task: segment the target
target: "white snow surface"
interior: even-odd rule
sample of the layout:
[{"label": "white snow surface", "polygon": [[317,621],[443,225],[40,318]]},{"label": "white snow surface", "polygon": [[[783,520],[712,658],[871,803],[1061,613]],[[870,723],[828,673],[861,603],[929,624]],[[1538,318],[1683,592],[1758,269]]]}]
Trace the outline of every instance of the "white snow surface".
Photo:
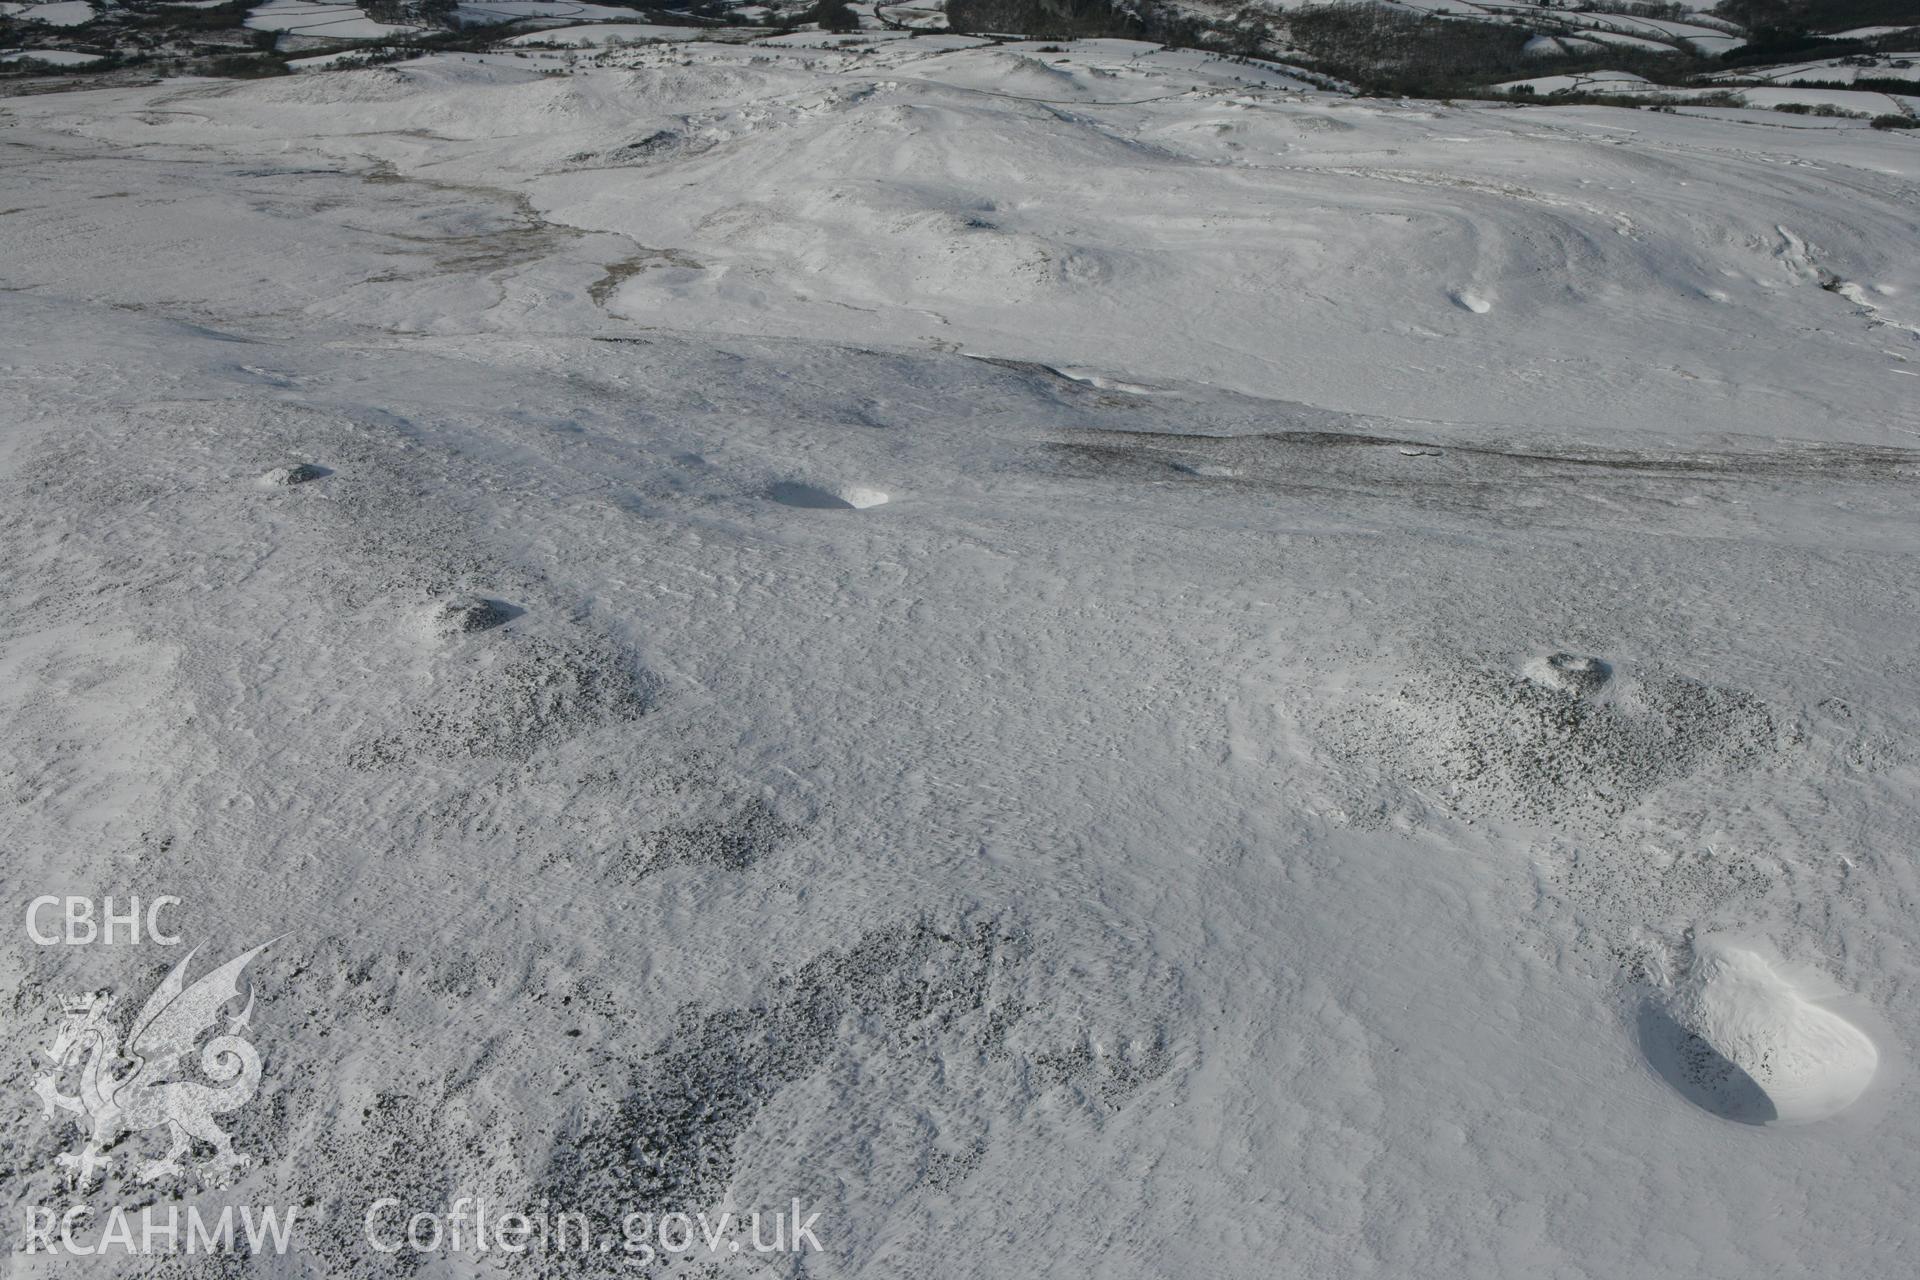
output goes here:
[{"label": "white snow surface", "polygon": [[[254,965],[262,1097],[229,1125],[254,1162],[223,1196],[324,1212],[263,1275],[415,1275],[360,1236],[369,1203],[442,1210],[458,1193],[618,1214],[807,1205],[821,1213],[808,1277],[1898,1275],[1914,1254],[1920,1123],[1904,1054],[1920,1025],[1920,522],[1920,148],[1893,134],[1578,107],[1463,107],[1318,96],[1270,70],[1113,40],[1001,47],[891,39],[850,51],[771,43],[457,56],[259,82],[181,81],[7,99],[0,204],[0,876],[16,909],[40,894],[179,896],[171,920],[210,962],[278,937]],[[7,1209],[67,1202],[54,1156],[77,1139],[29,1096],[64,993],[148,990],[179,954],[162,947],[4,947]],[[422,1276],[501,1275],[499,1257],[433,1257]],[[717,1260],[714,1275],[802,1275],[751,1254]],[[147,1132],[122,1145],[115,1187],[165,1142]],[[69,1275],[70,1260],[15,1253],[13,1275]]]},{"label": "white snow surface", "polygon": [[85,65],[102,60],[101,56],[78,51],[50,49],[24,49],[0,52],[0,62],[11,62],[34,61],[56,66],[64,65],[71,66]]},{"label": "white snow surface", "polygon": [[54,0],[50,3],[41,3],[22,6],[15,12],[21,20],[50,26],[71,27],[85,25],[95,20],[97,13],[93,5],[87,0]]}]

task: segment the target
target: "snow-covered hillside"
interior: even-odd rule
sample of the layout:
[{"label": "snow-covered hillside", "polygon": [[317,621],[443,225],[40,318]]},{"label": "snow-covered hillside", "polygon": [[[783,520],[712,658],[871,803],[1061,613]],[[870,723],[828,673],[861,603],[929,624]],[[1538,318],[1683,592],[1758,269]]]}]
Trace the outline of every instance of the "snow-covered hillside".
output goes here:
[{"label": "snow-covered hillside", "polygon": [[[1916,1245],[1904,1192],[1920,1174],[1909,1046],[1920,1027],[1920,628],[1920,150],[1908,136],[1751,110],[1459,106],[1321,95],[1281,68],[1110,40],[1026,45],[873,33],[727,44],[508,50],[253,82],[187,80],[0,100],[0,782],[0,873],[18,923],[36,897],[167,897],[183,946],[5,946],[4,1212],[85,1202],[296,1205],[292,1255],[236,1265],[259,1275],[1724,1277],[1899,1274]],[[98,1188],[75,1187],[56,1160],[80,1141],[46,1057],[75,994],[111,988],[127,1017],[193,944],[207,967],[274,938],[250,970],[259,1098],[222,1121],[251,1164],[226,1187],[136,1174],[166,1135],[134,1132]],[[619,1216],[807,1206],[818,1253],[699,1252],[686,1262],[376,1249],[369,1206],[440,1212],[461,1196]],[[74,1258],[19,1252],[12,1275],[65,1275]],[[156,1275],[153,1258],[114,1256],[101,1273]]]}]

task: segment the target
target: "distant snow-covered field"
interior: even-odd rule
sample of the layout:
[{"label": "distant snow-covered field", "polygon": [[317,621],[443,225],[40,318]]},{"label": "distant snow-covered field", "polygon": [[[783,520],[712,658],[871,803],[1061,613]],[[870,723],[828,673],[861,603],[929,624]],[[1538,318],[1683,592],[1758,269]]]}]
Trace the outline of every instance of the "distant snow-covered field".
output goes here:
[{"label": "distant snow-covered field", "polygon": [[[1118,41],[1006,44],[872,32],[848,49],[817,38],[468,53],[252,82],[193,80],[6,98],[0,109],[0,872],[18,924],[36,897],[170,896],[182,947],[5,945],[4,1210],[186,1200],[301,1206],[292,1258],[235,1264],[255,1275],[693,1274],[833,1277],[1898,1275],[1913,1254],[1920,1129],[1907,1053],[1920,1027],[1920,522],[1920,146],[1843,119],[1361,99],[1317,93],[1288,68]],[[124,1021],[194,944],[196,972],[274,938],[250,970],[259,1098],[222,1119],[247,1164],[222,1188],[142,1167],[168,1138],[135,1132],[91,1191],[69,1176],[82,1074],[39,1055],[108,988]],[[444,1211],[461,1195],[591,1217],[807,1207],[820,1250],[632,1266],[619,1250],[553,1259],[374,1247],[368,1212]],[[301,30],[319,7],[272,1],[253,20]],[[63,1275],[71,1258],[16,1252],[16,1275]]]}]

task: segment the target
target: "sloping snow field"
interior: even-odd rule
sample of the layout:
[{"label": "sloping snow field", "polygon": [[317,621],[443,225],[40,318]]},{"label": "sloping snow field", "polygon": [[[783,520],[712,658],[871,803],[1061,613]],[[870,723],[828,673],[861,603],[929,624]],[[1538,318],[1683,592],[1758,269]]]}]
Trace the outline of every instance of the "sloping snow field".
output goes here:
[{"label": "sloping snow field", "polygon": [[[1098,40],[1046,47],[882,38],[848,50],[765,43],[442,56],[379,69],[13,97],[0,102],[0,867],[17,926],[36,896],[179,898],[167,918],[185,946],[5,946],[5,1212],[109,1201],[300,1206],[292,1252],[234,1264],[239,1274],[1130,1277],[1898,1276],[1912,1264],[1920,1126],[1907,1050],[1920,1026],[1920,522],[1920,146],[1892,133],[1590,108],[1470,108],[1316,95],[1281,70]],[[131,1010],[193,944],[208,967],[273,938],[251,970],[260,1096],[222,1121],[252,1163],[224,1188],[136,1175],[167,1137],[136,1132],[98,1190],[55,1164],[81,1135],[31,1097],[68,995],[108,987]],[[386,1237],[463,1196],[620,1216],[806,1206],[817,1252],[693,1251],[682,1260],[376,1249],[363,1221],[384,1200]],[[20,1251],[11,1275],[69,1275],[80,1262]],[[162,1275],[152,1257],[111,1256],[88,1274]]]}]

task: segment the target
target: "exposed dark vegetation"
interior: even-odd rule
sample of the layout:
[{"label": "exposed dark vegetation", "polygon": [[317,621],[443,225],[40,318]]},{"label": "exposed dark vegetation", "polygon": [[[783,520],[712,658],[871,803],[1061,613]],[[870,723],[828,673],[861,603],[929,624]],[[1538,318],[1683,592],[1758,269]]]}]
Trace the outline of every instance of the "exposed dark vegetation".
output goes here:
[{"label": "exposed dark vegetation", "polygon": [[1095,38],[1108,37],[1144,39],[1163,39],[1152,18],[1145,19],[1104,0],[949,0],[947,12],[950,27],[957,32],[980,33],[1028,34],[1047,39]]},{"label": "exposed dark vegetation", "polygon": [[1521,26],[1430,17],[1377,5],[1313,5],[1287,14],[1286,32],[1289,43],[1308,52],[1316,67],[1381,92],[1429,96],[1455,96],[1489,81],[1537,73],[1541,63],[1521,52],[1532,34]]},{"label": "exposed dark vegetation", "polygon": [[[516,25],[457,26],[456,0],[358,0],[377,21],[426,27],[420,34],[398,36],[371,47],[367,42],[301,36],[287,50],[279,33],[245,28],[246,16],[261,0],[233,0],[207,8],[189,8],[146,0],[128,0],[116,7],[101,9],[93,22],[74,28],[52,27],[0,16],[0,48],[29,47],[95,54],[102,60],[84,65],[54,66],[30,62],[0,64],[0,83],[12,85],[11,92],[36,91],[30,82],[49,83],[52,75],[94,80],[107,73],[196,74],[245,78],[287,73],[289,59],[339,51],[348,55],[341,65],[373,65],[436,51],[483,49],[495,43]],[[686,22],[688,14],[716,8],[718,0],[698,0],[689,9],[661,11],[619,0],[598,0],[602,3],[632,8],[636,19]]]},{"label": "exposed dark vegetation", "polygon": [[859,19],[846,0],[819,0],[812,8],[806,11],[802,20],[816,23],[821,30],[838,33],[857,31],[860,27]]},{"label": "exposed dark vegetation", "polygon": [[241,29],[248,12],[259,0],[233,0],[229,3],[203,9],[182,9],[169,6],[143,9],[127,9],[117,14],[120,27],[139,31],[184,36]]},{"label": "exposed dark vegetation", "polygon": [[1514,90],[1510,100],[1519,101],[1536,100],[1558,106],[1587,105],[1626,108],[1642,108],[1672,113],[1678,105],[1701,107],[1739,107],[1744,104],[1735,92],[1728,90],[1706,93],[1690,97],[1682,105],[1667,97],[1649,94],[1563,90],[1547,95],[1537,95],[1531,86],[1522,86]]},{"label": "exposed dark vegetation", "polygon": [[1920,26],[1920,0],[1722,0],[1714,12],[1747,29],[1753,39],[1761,42],[1794,35],[1842,31],[1871,26]]},{"label": "exposed dark vegetation", "polygon": [[1782,113],[1830,118],[1839,118],[1862,119],[1868,118],[1867,113],[1854,111],[1828,104],[1785,103],[1772,108]]},{"label": "exposed dark vegetation", "polygon": [[1724,54],[1718,61],[1724,66],[1765,65],[1866,55],[1899,44],[1899,39],[1884,37],[1865,39],[1841,40],[1806,33],[1773,33],[1765,38]]},{"label": "exposed dark vegetation", "polygon": [[[1716,11],[1726,21],[1752,28],[1756,45],[1715,57],[1684,47],[1666,51],[1611,45],[1545,59],[1523,51],[1534,34],[1582,35],[1580,28],[1556,16],[1565,10],[1548,7],[1500,21],[1448,17],[1371,4],[1325,3],[1284,12],[1248,8],[1207,22],[1147,0],[949,0],[949,20],[956,30],[1055,39],[1098,37],[1134,38],[1250,56],[1275,55],[1374,93],[1438,98],[1487,96],[1492,84],[1544,73],[1577,74],[1603,70],[1632,72],[1657,85],[1690,85],[1705,75],[1733,68],[1832,57],[1873,55],[1902,46],[1903,35],[1839,41],[1819,33],[1870,25],[1920,24],[1920,0],[1730,0]],[[1614,13],[1629,17],[1686,20],[1690,11],[1677,4],[1618,1],[1579,5],[1576,11]],[[1911,94],[1912,83],[1871,77],[1845,87]],[[1621,96],[1586,95],[1614,105],[1635,105]],[[1553,101],[1585,100],[1581,94],[1560,94]]]},{"label": "exposed dark vegetation", "polygon": [[1801,88],[1835,90],[1856,90],[1920,96],[1920,82],[1886,77],[1862,76],[1850,82],[1836,80],[1830,81],[1818,81],[1810,79],[1794,79],[1793,86]]},{"label": "exposed dark vegetation", "polygon": [[1873,26],[1920,27],[1920,0],[1723,0],[1714,12],[1748,30],[1748,43],[1744,48],[1729,52],[1721,61],[1735,66],[1844,56],[1869,52],[1901,42],[1882,38],[1835,40],[1828,34]]},{"label": "exposed dark vegetation", "polygon": [[[1333,4],[1299,10],[1305,21],[1288,23],[1289,42],[1305,51],[1313,64],[1373,91],[1425,97],[1470,97],[1483,95],[1491,83],[1543,73],[1576,74],[1602,70],[1626,71],[1656,83],[1680,83],[1714,64],[1690,49],[1659,50],[1617,45],[1600,46],[1547,59],[1523,52],[1534,34],[1581,35],[1581,28],[1556,24],[1549,12],[1524,22],[1498,23],[1433,16],[1421,18],[1406,11]],[[1670,6],[1609,4],[1605,11],[1649,10],[1637,16],[1667,17]],[[1370,13],[1379,13],[1401,21],[1380,23]]]},{"label": "exposed dark vegetation", "polygon": [[[1491,86],[1544,73],[1574,75],[1603,70],[1632,72],[1659,86],[1698,86],[1707,74],[1787,62],[1850,57],[1863,72],[1858,81],[1805,86],[1912,94],[1913,82],[1871,74],[1887,53],[1913,47],[1920,32],[1839,41],[1828,34],[1861,26],[1920,26],[1920,0],[1725,0],[1714,13],[1748,30],[1751,43],[1716,58],[1685,47],[1665,51],[1618,45],[1572,47],[1558,57],[1527,54],[1526,45],[1535,34],[1581,36],[1564,3],[1482,20],[1366,3],[1320,3],[1289,11],[1220,5],[1214,14],[1172,7],[1163,0],[949,0],[948,20],[955,31],[1055,39],[1118,37],[1207,49],[1229,57],[1283,57],[1319,76],[1377,94],[1446,98],[1503,96]],[[374,19],[428,29],[374,46],[306,37],[291,41],[243,28],[247,12],[258,0],[235,0],[202,10],[131,0],[80,30],[50,30],[0,18],[0,47],[30,43],[100,54],[104,61],[59,71],[85,75],[126,68],[239,76],[284,73],[288,58],[340,51],[345,65],[370,65],[431,52],[489,47],[514,26],[459,27],[455,0],[360,0]],[[856,32],[860,21],[849,0],[814,0],[765,20],[782,30],[809,23],[831,32]],[[1666,0],[1607,0],[1571,6],[1574,12],[1686,21],[1691,11]],[[700,15],[723,25],[733,20],[722,0],[695,0],[690,7],[660,13],[634,2],[635,17],[673,22]],[[1660,104],[1661,98],[1574,93],[1547,95],[1556,103],[1592,100],[1620,106]],[[48,67],[18,65],[0,70],[8,78],[46,75]]]},{"label": "exposed dark vegetation", "polygon": [[361,0],[361,6],[371,18],[387,24],[438,27],[451,25],[458,0]]},{"label": "exposed dark vegetation", "polygon": [[287,69],[283,60],[268,53],[255,54],[234,54],[217,56],[208,61],[206,73],[214,76],[232,78],[258,78],[284,74]]},{"label": "exposed dark vegetation", "polygon": [[[1288,60],[1378,93],[1434,97],[1467,96],[1491,82],[1541,72],[1543,62],[1522,52],[1533,31],[1514,23],[1451,19],[1369,4],[1321,4],[1281,13],[1247,8],[1230,17],[1203,24],[1189,14],[1153,4],[1121,7],[1106,0],[949,0],[948,19],[955,29],[969,32],[1017,34],[1049,39],[1119,36],[1257,57],[1286,47]],[[1555,72],[1606,68],[1633,71],[1662,81],[1708,63],[1690,55],[1611,48],[1590,55],[1555,59]]]}]

